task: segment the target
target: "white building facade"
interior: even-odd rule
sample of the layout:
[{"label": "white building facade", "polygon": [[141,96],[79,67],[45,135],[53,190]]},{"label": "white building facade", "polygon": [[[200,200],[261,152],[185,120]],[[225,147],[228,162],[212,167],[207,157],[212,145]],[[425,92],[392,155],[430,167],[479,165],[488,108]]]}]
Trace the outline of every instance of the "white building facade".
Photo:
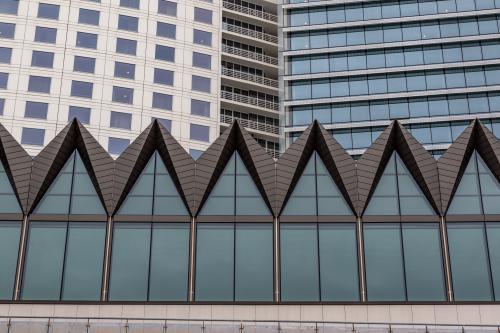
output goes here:
[{"label": "white building facade", "polygon": [[77,117],[112,155],[118,155],[154,119],[158,118],[193,156],[199,156],[219,134],[219,93],[220,5],[220,1],[112,0],[62,1],[0,0],[0,121],[32,155],[38,153],[72,118]]}]

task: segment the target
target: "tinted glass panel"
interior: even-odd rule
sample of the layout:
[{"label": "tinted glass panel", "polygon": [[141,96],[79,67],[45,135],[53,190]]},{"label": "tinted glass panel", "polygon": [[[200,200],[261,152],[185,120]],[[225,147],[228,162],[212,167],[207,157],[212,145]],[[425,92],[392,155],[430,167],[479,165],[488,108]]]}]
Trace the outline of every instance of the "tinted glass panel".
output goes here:
[{"label": "tinted glass panel", "polygon": [[69,224],[66,249],[66,254],[64,272],[64,279],[62,293],[62,300],[100,300],[105,238],[106,232],[106,224],[101,222],[87,223],[81,223],[73,222]]},{"label": "tinted glass panel", "polygon": [[194,7],[194,19],[195,21],[204,23],[208,24],[212,24],[212,11],[210,10]]},{"label": "tinted glass panel", "polygon": [[210,117],[210,102],[193,99],[191,99],[191,114],[200,116],[209,117]]},{"label": "tinted glass panel", "polygon": [[40,18],[52,19],[57,20],[59,17],[59,11],[60,7],[59,5],[55,5],[44,3],[39,3],[38,9],[38,13],[37,17]]},{"label": "tinted glass panel", "polygon": [[[41,27],[37,26],[35,32],[35,36],[34,40],[38,42],[51,43],[53,43],[52,44],[56,42],[57,30],[58,29],[52,28]],[[1,25],[0,23],[0,27],[1,29]],[[1,36],[1,32],[0,30],[0,34]]]},{"label": "tinted glass panel", "polygon": [[133,17],[124,15],[119,15],[118,24],[118,29],[123,30],[135,32],[139,31],[138,30],[138,24],[139,20],[137,17]]},{"label": "tinted glass panel", "polygon": [[79,23],[93,25],[99,25],[100,12],[98,11],[80,8],[79,13]]},{"label": "tinted glass panel", "polygon": [[439,226],[438,224],[415,223],[416,224],[403,223],[402,231],[406,281],[407,285],[407,295],[409,301],[442,301],[446,300],[445,293],[443,266],[441,255],[441,244]]},{"label": "tinted glass panel", "polygon": [[471,301],[492,300],[492,291],[490,283],[489,260],[487,251],[484,227],[483,223],[448,223],[448,238],[454,295],[454,298],[458,301]]},{"label": "tinted glass panel", "polygon": [[500,299],[500,223],[496,222],[496,223],[486,223],[487,236],[489,253],[490,257],[491,270],[493,282],[493,288],[495,292],[495,300]]},{"label": "tinted glass panel", "polygon": [[22,298],[26,300],[59,300],[60,296],[63,267],[66,236],[66,223],[62,222],[30,222],[26,259],[23,278],[23,283]]},{"label": "tinted glass panel", "polygon": [[4,0],[0,2],[0,13],[17,15],[18,10],[19,0]]},{"label": "tinted glass panel", "polygon": [[193,52],[193,57],[192,62],[194,67],[198,67],[202,68],[211,69],[211,55],[203,54],[204,53]]},{"label": "tinted glass panel", "polygon": [[195,29],[193,29],[193,43],[207,46],[211,46],[212,40],[212,34],[209,32],[204,31]]},{"label": "tinted glass panel", "polygon": [[2,268],[0,271],[0,299],[4,300],[8,300],[12,299],[16,272],[20,233],[20,222],[0,222],[0,265]]},{"label": "tinted glass panel", "polygon": [[176,3],[172,1],[163,0],[159,0],[158,3],[158,12],[159,14],[163,14],[171,16],[176,16],[177,12],[177,3]]},{"label": "tinted glass panel", "polygon": [[357,245],[355,224],[333,224],[319,223],[319,249],[321,280],[321,301],[355,301],[359,300]]},{"label": "tinted glass panel", "polygon": [[76,47],[86,48],[95,49],[97,48],[97,40],[98,36],[96,34],[80,32],[77,32]]},{"label": "tinted glass panel", "polygon": [[90,116],[91,110],[90,108],[73,106],[69,106],[68,117],[68,121],[70,121],[75,118],[79,120],[82,124],[89,124],[90,120]]},{"label": "tinted glass panel", "polygon": [[281,267],[281,299],[284,301],[319,301],[319,278],[318,255],[318,237],[316,224],[287,224],[281,223],[280,227]]},{"label": "tinted glass panel", "polygon": [[125,39],[121,38],[117,38],[116,51],[118,53],[125,54],[136,55],[137,43],[137,41],[133,40]]},{"label": "tinted glass panel", "polygon": [[120,154],[127,148],[130,142],[130,140],[121,138],[109,137],[108,142],[108,152],[111,154],[119,155]]},{"label": "tinted glass panel", "polygon": [[129,79],[134,79],[135,77],[135,65],[121,62],[115,62],[114,76],[117,77]]},{"label": "tinted glass panel", "polygon": [[44,129],[30,128],[23,128],[22,131],[21,144],[24,144],[38,146],[42,146],[44,142],[44,137],[45,131]]},{"label": "tinted glass panel", "polygon": [[173,97],[174,96],[165,94],[154,92],[153,93],[153,98],[152,107],[155,108],[166,110],[172,110]]},{"label": "tinted glass panel", "polygon": [[36,76],[30,75],[29,80],[28,87],[28,91],[32,92],[49,93],[50,93],[51,78],[50,77],[46,77]]},{"label": "tinted glass panel", "polygon": [[10,39],[14,38],[15,32],[15,24],[7,23],[0,22],[0,38],[8,38]]},{"label": "tinted glass panel", "polygon": [[179,301],[187,301],[188,281],[189,251],[189,224],[154,224],[153,226],[153,232],[151,250],[150,284],[149,289],[149,300],[154,301],[166,300]]},{"label": "tinted glass panel", "polygon": [[175,60],[175,48],[160,45],[156,45],[155,54],[155,59],[160,60],[172,62],[176,61]]},{"label": "tinted glass panel", "polygon": [[191,124],[190,127],[190,139],[195,140],[207,142],[209,142],[209,129],[211,129],[207,126],[199,125],[195,124]]},{"label": "tinted glass panel", "polygon": [[72,81],[71,90],[71,96],[77,97],[88,98],[92,98],[93,90],[93,83],[89,82],[76,81]]},{"label": "tinted glass panel", "polygon": [[147,223],[136,224],[130,223],[117,223],[114,228],[113,239],[113,244],[111,260],[109,299],[115,301],[143,301],[147,300],[148,279],[149,264],[151,224]]},{"label": "tinted glass panel", "polygon": [[157,36],[173,39],[177,38],[176,37],[176,27],[175,25],[161,22],[157,22],[157,33],[156,31]]},{"label": "tinted glass panel", "polygon": [[236,224],[235,243],[235,301],[273,301],[273,228],[272,224],[256,224],[241,223]]},{"label": "tinted glass panel", "polygon": [[32,56],[31,66],[42,67],[48,68],[52,68],[53,66],[54,57],[54,53],[51,52],[33,51]]},{"label": "tinted glass panel", "polygon": [[129,88],[113,86],[113,94],[112,98],[113,102],[116,102],[128,104],[133,104],[133,89]]},{"label": "tinted glass panel", "polygon": [[48,108],[48,104],[46,103],[35,102],[27,101],[26,104],[25,113],[25,117],[32,118],[42,119],[46,119],[47,117]]},{"label": "tinted glass panel", "polygon": [[234,254],[234,224],[225,224],[199,223],[197,226],[196,276],[195,293],[196,300],[203,301],[229,301],[233,300]]},{"label": "tinted glass panel", "polygon": [[74,61],[74,66],[73,70],[79,72],[94,73],[95,69],[95,58],[86,57],[80,56],[75,56]]},{"label": "tinted glass panel", "polygon": [[11,48],[1,47],[0,48],[0,63],[3,63],[8,64],[11,62],[12,50]]},{"label": "tinted glass panel", "polygon": [[369,223],[364,225],[365,263],[366,269],[367,291],[368,299],[372,301],[403,301],[406,299],[405,290],[401,237],[399,224],[375,224]]}]

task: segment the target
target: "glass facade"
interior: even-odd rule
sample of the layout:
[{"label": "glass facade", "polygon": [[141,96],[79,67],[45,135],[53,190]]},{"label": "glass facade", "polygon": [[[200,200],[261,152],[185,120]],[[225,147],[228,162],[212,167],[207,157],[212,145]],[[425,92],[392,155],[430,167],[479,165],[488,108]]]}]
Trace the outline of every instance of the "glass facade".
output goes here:
[{"label": "glass facade", "polygon": [[292,0],[282,5],[284,11],[282,35],[284,42],[284,85],[286,98],[283,102],[285,113],[285,145],[290,145],[315,118],[328,128],[345,149],[353,155],[358,155],[368,148],[377,136],[377,123],[398,119],[405,121],[413,128],[417,139],[431,151],[447,148],[456,136],[451,135],[449,128],[459,130],[461,121],[469,121],[477,116],[493,123],[498,122],[496,96],[500,91],[496,63],[500,53],[498,35],[500,28],[498,15],[490,14],[500,7],[496,1],[462,0],[400,1],[343,1],[327,4],[315,1]]},{"label": "glass facade", "polygon": [[342,194],[333,180],[329,172],[318,154],[315,151],[310,158],[302,174],[283,211],[282,215],[352,215],[352,211],[346,202]]},{"label": "glass facade", "polygon": [[355,223],[281,223],[280,229],[281,277],[281,301],[354,301],[359,300],[358,269],[358,261]]},{"label": "glass facade", "polygon": [[157,151],[151,157],[130,191],[127,197],[118,210],[118,215],[189,215],[185,205],[163,161]]},{"label": "glass facade", "polygon": [[189,252],[189,224],[185,223],[117,223],[114,227],[111,263],[109,299],[115,301],[187,301],[187,295]]},{"label": "glass facade", "polygon": [[[106,199],[110,189],[102,186],[102,174],[81,146],[58,157],[58,162],[42,174],[44,187],[33,188],[35,199],[26,209],[25,193],[16,181],[23,164],[7,155],[0,165],[0,176],[4,177],[0,203],[0,301],[72,302],[245,303],[304,303],[423,302],[427,303],[497,301],[500,282],[500,223],[496,206],[500,196],[495,139],[479,122],[468,128],[469,141],[454,144],[439,163],[419,152],[418,143],[399,136],[404,129],[397,123],[383,133],[389,138],[378,157],[372,153],[355,162],[337,148],[331,153],[327,134],[315,123],[309,136],[278,161],[266,164],[256,161],[253,148],[240,141],[242,133],[232,133],[223,146],[235,149],[221,153],[211,166],[207,161],[218,150],[208,149],[196,164],[186,153],[179,158],[159,145],[157,149],[144,144],[128,173],[110,163],[117,186],[112,192],[119,198],[110,208]],[[190,192],[193,172],[195,177],[209,177],[211,182]],[[426,184],[435,174],[439,175],[437,187],[424,191],[421,175]],[[36,179],[40,160],[25,159]],[[352,210],[352,200],[357,198],[359,204]],[[375,173],[374,179],[368,178],[362,174]]]}]

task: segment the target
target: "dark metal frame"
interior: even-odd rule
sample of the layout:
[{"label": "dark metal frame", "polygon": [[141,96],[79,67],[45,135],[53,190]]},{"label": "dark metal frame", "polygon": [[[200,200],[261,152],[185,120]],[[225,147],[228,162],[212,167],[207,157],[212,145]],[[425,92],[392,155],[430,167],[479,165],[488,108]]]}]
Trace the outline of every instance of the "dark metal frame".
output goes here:
[{"label": "dark metal frame", "polygon": [[[186,222],[191,224],[190,240],[189,289],[187,302],[121,302],[117,303],[146,304],[258,304],[254,302],[202,302],[194,300],[194,281],[196,224],[208,222],[268,222],[274,225],[274,252],[279,251],[279,222],[321,223],[352,222],[357,224],[360,289],[361,300],[357,302],[306,302],[312,304],[447,304],[490,304],[496,302],[453,302],[446,228],[446,220],[474,222],[500,221],[500,215],[445,216],[473,150],[477,150],[498,181],[500,181],[500,141],[477,119],[471,123],[437,162],[411,135],[399,122],[394,120],[358,161],[354,161],[326,130],[315,120],[278,160],[274,161],[258,143],[235,121],[195,163],[189,155],[161,124],[155,121],[143,131],[115,162],[85,128],[75,119],[63,129],[33,160],[0,123],[0,157],[24,214],[0,214],[0,219],[22,221],[22,225],[13,301],[6,301],[2,303],[21,302],[19,298],[25,259],[27,231],[30,220],[73,221],[107,221],[106,243],[101,301],[92,302],[59,302],[92,304],[115,303],[107,301],[113,224],[117,222]],[[444,302],[367,302],[364,281],[363,249],[362,224],[373,222],[440,222],[448,299]],[[79,152],[108,216],[64,215],[31,214],[75,148]],[[186,216],[114,216],[155,149],[159,153],[190,215]],[[436,216],[362,216],[383,172],[386,163],[393,151],[397,151],[420,188],[436,212]],[[271,216],[197,216],[234,151],[238,151],[266,204],[271,212]],[[303,171],[308,160],[316,150],[353,212],[353,216],[280,216]],[[281,302],[279,295],[279,253],[274,253],[275,295],[272,303],[302,304],[298,302]]]}]

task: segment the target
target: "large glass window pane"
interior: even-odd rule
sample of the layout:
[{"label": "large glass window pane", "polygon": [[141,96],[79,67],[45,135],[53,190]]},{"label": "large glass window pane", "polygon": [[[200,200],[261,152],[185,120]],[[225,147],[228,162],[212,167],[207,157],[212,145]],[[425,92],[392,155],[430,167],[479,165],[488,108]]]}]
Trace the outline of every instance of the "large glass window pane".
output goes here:
[{"label": "large glass window pane", "polygon": [[354,301],[359,300],[358,271],[358,266],[357,245],[355,224],[331,224],[321,223],[319,226],[319,249],[321,280],[321,301]]},{"label": "large glass window pane", "polygon": [[263,224],[236,223],[235,242],[235,301],[273,301],[273,226],[269,223]]},{"label": "large glass window pane", "polygon": [[443,266],[441,254],[441,246],[439,225],[436,223],[433,224],[421,223],[408,224],[404,223],[402,228],[406,283],[407,285],[407,296],[409,301],[445,301],[445,290],[443,276]]},{"label": "large glass window pane", "polygon": [[150,285],[149,288],[149,300],[154,301],[187,301],[188,277],[189,255],[189,224],[167,223],[154,223],[153,228],[151,250]]},{"label": "large glass window pane", "polygon": [[487,301],[492,299],[492,292],[490,282],[490,275],[487,249],[485,239],[484,223],[448,223],[448,241],[454,296],[455,300],[460,301],[479,301],[483,300]]},{"label": "large glass window pane", "polygon": [[20,222],[0,222],[0,267],[3,267],[0,271],[0,300],[8,300],[12,299],[13,293],[16,269],[20,236]]},{"label": "large glass window pane", "polygon": [[147,300],[150,243],[151,225],[148,223],[117,223],[114,228],[113,237],[113,243],[111,259],[111,263],[109,295],[109,299],[113,301],[143,301]]},{"label": "large glass window pane", "polygon": [[197,227],[196,262],[196,267],[195,298],[199,301],[233,301],[234,255],[234,224],[230,223],[223,224],[203,223],[199,223]]},{"label": "large glass window pane", "polygon": [[389,223],[382,224],[368,223],[364,225],[365,264],[366,268],[367,295],[369,301],[402,301],[406,300],[401,237],[399,224]]},{"label": "large glass window pane", "polygon": [[60,300],[61,283],[63,268],[67,224],[64,222],[30,222],[26,259],[25,264],[23,282],[22,299],[27,300]]},{"label": "large glass window pane", "polygon": [[320,298],[319,289],[318,245],[317,230],[316,224],[286,224],[282,223],[280,227],[281,265],[281,299],[284,301],[319,301]]},{"label": "large glass window pane", "polygon": [[106,230],[106,224],[102,222],[80,223],[69,223],[67,240],[62,295],[62,300],[92,300],[96,301],[100,299],[104,250]]},{"label": "large glass window pane", "polygon": [[490,257],[491,271],[493,281],[493,288],[495,291],[495,300],[500,299],[500,223],[497,222],[493,223],[486,223],[487,236],[489,253]]}]

